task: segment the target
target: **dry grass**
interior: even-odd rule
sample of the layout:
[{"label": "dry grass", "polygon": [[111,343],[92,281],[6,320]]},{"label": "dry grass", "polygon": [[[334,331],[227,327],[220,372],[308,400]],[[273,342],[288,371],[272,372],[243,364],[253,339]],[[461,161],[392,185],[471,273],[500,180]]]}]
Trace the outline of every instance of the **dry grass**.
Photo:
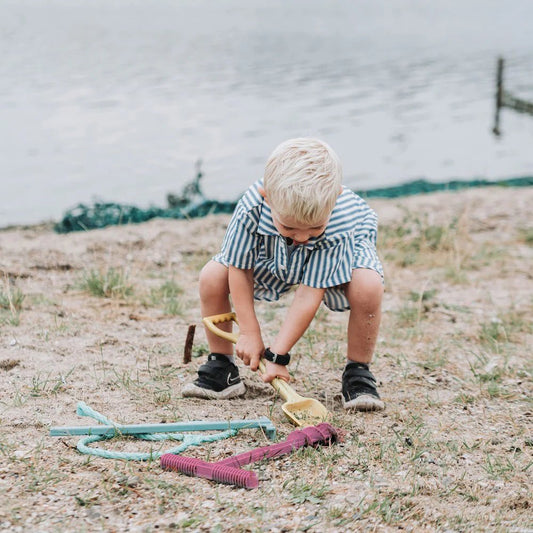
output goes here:
[{"label": "dry grass", "polygon": [[[0,231],[0,383],[2,394],[0,401],[0,531],[316,531],[532,531],[532,389],[533,301],[530,208],[533,203],[533,190],[486,189],[372,202],[381,219],[380,252],[386,266],[387,286],[382,327],[373,369],[388,407],[381,414],[345,414],[340,403],[340,376],[344,358],[344,331],[348,315],[321,311],[297,347],[291,368],[297,391],[323,401],[334,412],[334,424],[346,433],[344,443],[319,449],[303,449],[291,455],[251,466],[260,476],[260,488],[250,491],[162,470],[158,464],[97,458],[81,454],[74,448],[78,438],[49,438],[49,426],[93,424],[75,415],[76,402],[83,401],[118,423],[154,423],[163,421],[271,417],[282,439],[292,430],[279,409],[281,403],[270,387],[243,368],[248,394],[241,400],[211,402],[180,398],[180,387],[194,376],[206,348],[203,333],[198,327],[192,364],[183,364],[183,349],[188,326],[200,321],[195,282],[200,266],[219,245],[228,216],[215,216],[193,221],[156,220],[142,225],[59,236],[44,228]],[[259,430],[243,430],[234,438],[188,450],[186,454],[213,460],[267,443]],[[257,306],[267,338],[274,335],[291,299]],[[115,439],[98,445],[111,450],[147,451],[155,445],[129,439]],[[169,442],[154,447],[165,450],[175,445]]]}]

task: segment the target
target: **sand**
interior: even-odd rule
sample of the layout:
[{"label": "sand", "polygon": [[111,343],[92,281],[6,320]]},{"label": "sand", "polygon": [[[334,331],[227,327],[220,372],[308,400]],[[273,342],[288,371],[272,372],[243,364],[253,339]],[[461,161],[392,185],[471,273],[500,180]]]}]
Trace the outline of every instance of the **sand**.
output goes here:
[{"label": "sand", "polygon": [[[259,488],[249,490],[162,470],[158,461],[129,461],[88,456],[76,450],[77,437],[50,437],[50,427],[96,425],[96,421],[76,415],[77,402],[82,402],[119,424],[132,424],[183,421],[271,418],[280,440],[295,429],[283,415],[276,392],[241,364],[241,373],[248,388],[244,398],[219,402],[180,398],[181,387],[194,377],[207,349],[201,323],[196,281],[201,267],[219,246],[230,216],[214,215],[189,221],[155,220],[140,224],[58,236],[49,224],[0,230],[0,531],[482,531],[532,531],[532,317],[532,188],[514,189],[498,187],[369,202],[380,217],[379,251],[385,265],[386,285],[381,332],[372,368],[387,408],[383,412],[370,414],[344,412],[340,392],[347,313],[332,313],[323,308],[293,351],[292,384],[300,394],[321,400],[333,414],[332,424],[343,431],[344,442],[318,449],[309,449],[247,467],[259,473]],[[269,443],[263,431],[247,428],[232,438],[188,449],[183,454],[213,460]],[[260,303],[257,308],[266,341],[274,336],[291,299],[290,295],[274,304]],[[176,442],[151,443],[122,437],[93,445],[116,453],[172,449]],[[190,327],[197,325],[191,362],[184,362],[185,341]],[[93,286],[108,278],[107,296],[92,295],[87,284],[92,272]]]}]

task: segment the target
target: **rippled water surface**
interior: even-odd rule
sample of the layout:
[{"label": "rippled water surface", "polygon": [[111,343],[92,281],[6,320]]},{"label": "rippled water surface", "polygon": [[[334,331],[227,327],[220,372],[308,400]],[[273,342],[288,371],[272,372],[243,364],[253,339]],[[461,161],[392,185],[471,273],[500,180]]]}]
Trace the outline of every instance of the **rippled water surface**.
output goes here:
[{"label": "rippled water surface", "polygon": [[318,136],[330,143],[343,159],[346,183],[356,189],[396,184],[422,177],[433,180],[513,177],[533,174],[533,117],[503,110],[500,139],[493,135],[495,61],[500,54],[506,58],[506,86],[514,94],[533,101],[533,2],[526,0],[444,0],[438,3],[419,0],[157,0],[1,0],[0,9],[0,226],[59,218],[68,207],[97,198],[139,205],[164,205],[166,192],[177,191],[194,176],[196,160],[203,159],[203,189],[210,198],[235,199],[262,171],[266,157],[279,142],[291,136]]}]

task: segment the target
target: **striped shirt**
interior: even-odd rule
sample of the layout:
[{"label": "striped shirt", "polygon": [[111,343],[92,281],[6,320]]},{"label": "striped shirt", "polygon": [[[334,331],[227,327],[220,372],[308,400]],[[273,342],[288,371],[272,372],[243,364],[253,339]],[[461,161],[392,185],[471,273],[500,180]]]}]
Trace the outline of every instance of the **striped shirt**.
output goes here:
[{"label": "striped shirt", "polygon": [[374,270],[383,277],[383,269],[376,250],[377,226],[377,216],[365,201],[345,186],[335,205],[325,231],[319,237],[311,237],[307,243],[296,246],[290,254],[285,238],[279,234],[273,223],[271,210],[259,192],[261,180],[252,185],[239,201],[226,231],[221,250],[213,259],[226,266],[254,270],[254,297],[259,300],[275,301],[294,285],[302,284],[315,288],[325,288],[324,302],[331,310],[342,311],[350,308],[342,286],[352,280],[352,269],[362,268]]}]

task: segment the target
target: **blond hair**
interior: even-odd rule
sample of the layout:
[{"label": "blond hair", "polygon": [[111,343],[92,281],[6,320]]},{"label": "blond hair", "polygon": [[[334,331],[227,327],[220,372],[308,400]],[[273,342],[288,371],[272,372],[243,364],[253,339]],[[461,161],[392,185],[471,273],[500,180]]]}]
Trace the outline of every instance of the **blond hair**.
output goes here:
[{"label": "blond hair", "polygon": [[342,169],[340,161],[335,152],[325,142],[311,138],[295,138],[286,141],[277,146],[269,158],[266,165],[263,184],[269,205],[281,216],[290,216],[302,223],[312,225],[323,222],[331,213],[334,207],[342,185]]}]

